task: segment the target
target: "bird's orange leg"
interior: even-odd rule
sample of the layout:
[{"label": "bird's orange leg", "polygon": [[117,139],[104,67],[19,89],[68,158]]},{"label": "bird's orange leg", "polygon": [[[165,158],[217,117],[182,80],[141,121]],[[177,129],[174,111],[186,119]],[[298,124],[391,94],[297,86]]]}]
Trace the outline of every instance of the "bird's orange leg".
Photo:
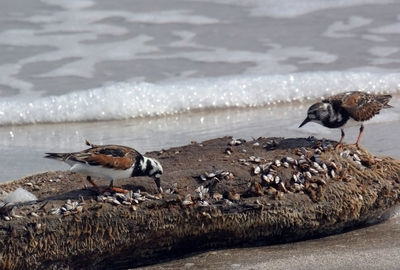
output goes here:
[{"label": "bird's orange leg", "polygon": [[364,129],[364,128],[363,124],[361,124],[359,134],[356,142],[355,145],[357,148],[360,148],[360,142]]},{"label": "bird's orange leg", "polygon": [[117,193],[121,193],[126,194],[130,191],[121,188],[115,187],[113,186],[113,182],[115,181],[111,180],[109,187],[107,189],[111,191],[113,191]]},{"label": "bird's orange leg", "polygon": [[91,176],[87,176],[87,178],[86,178],[89,183],[91,183],[94,188],[95,188],[97,192],[101,193],[105,192],[101,190],[98,186],[91,178]]},{"label": "bird's orange leg", "polygon": [[342,142],[345,135],[343,128],[341,128],[341,137],[337,145],[336,145],[335,149],[339,149],[339,148],[343,147],[343,143]]}]

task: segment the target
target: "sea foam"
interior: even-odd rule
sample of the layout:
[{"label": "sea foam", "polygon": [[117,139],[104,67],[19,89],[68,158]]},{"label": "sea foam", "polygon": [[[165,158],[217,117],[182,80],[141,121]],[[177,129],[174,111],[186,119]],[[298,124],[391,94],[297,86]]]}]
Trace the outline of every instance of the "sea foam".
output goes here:
[{"label": "sea foam", "polygon": [[359,90],[374,92],[397,93],[400,89],[400,74],[396,73],[333,72],[308,72],[280,75],[223,77],[191,80],[159,84],[143,83],[116,83],[108,86],[82,91],[73,92],[59,96],[47,96],[27,101],[26,97],[17,97],[0,102],[0,125],[42,123],[51,123],[127,119],[132,118],[161,116],[200,110],[255,107],[297,102],[302,102],[345,91]]}]

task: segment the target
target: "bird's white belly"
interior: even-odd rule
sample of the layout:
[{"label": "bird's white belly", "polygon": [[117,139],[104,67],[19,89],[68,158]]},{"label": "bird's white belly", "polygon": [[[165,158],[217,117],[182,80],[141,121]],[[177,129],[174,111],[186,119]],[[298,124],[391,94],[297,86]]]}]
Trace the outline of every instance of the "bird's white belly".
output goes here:
[{"label": "bird's white belly", "polygon": [[69,169],[73,172],[81,173],[90,176],[104,178],[111,180],[112,179],[121,179],[130,177],[132,173],[133,169],[132,167],[126,170],[119,170],[97,166],[91,166],[87,164],[81,163],[76,163]]}]

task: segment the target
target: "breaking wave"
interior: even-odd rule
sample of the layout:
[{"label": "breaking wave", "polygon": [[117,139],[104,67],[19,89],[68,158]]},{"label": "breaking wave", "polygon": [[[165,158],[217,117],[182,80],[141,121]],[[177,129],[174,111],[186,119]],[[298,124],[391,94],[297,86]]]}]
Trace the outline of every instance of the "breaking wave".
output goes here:
[{"label": "breaking wave", "polygon": [[245,108],[263,106],[269,106],[282,103],[303,102],[336,93],[352,90],[360,90],[374,92],[397,93],[400,89],[400,74],[396,73],[329,72],[309,72],[280,75],[245,76],[210,78],[182,81],[178,82],[153,84],[149,83],[119,83],[89,90],[73,92],[59,96],[47,96],[28,101],[26,97],[17,97],[0,101],[0,125],[22,124],[114,120],[118,120],[142,117],[149,117],[169,115],[199,110],[205,110],[231,108]]}]

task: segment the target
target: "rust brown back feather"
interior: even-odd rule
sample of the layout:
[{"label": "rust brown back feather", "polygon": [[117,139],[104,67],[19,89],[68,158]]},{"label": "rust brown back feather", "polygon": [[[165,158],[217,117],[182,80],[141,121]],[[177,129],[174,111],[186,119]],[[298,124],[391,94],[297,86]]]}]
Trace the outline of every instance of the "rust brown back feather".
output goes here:
[{"label": "rust brown back feather", "polygon": [[390,95],[380,95],[370,94],[363,92],[358,91],[349,92],[343,93],[326,98],[323,102],[330,102],[338,105],[347,111],[352,118],[357,121],[366,121],[370,119],[374,116],[379,113],[382,108],[388,108],[393,107],[388,104],[392,96]]},{"label": "rust brown back feather", "polygon": [[93,147],[80,152],[72,153],[65,160],[71,160],[97,166],[101,166],[110,168],[121,169],[127,169],[131,167],[138,157],[142,157],[140,153],[133,149],[128,147],[115,145],[104,145],[100,146],[94,145],[90,145]]}]

